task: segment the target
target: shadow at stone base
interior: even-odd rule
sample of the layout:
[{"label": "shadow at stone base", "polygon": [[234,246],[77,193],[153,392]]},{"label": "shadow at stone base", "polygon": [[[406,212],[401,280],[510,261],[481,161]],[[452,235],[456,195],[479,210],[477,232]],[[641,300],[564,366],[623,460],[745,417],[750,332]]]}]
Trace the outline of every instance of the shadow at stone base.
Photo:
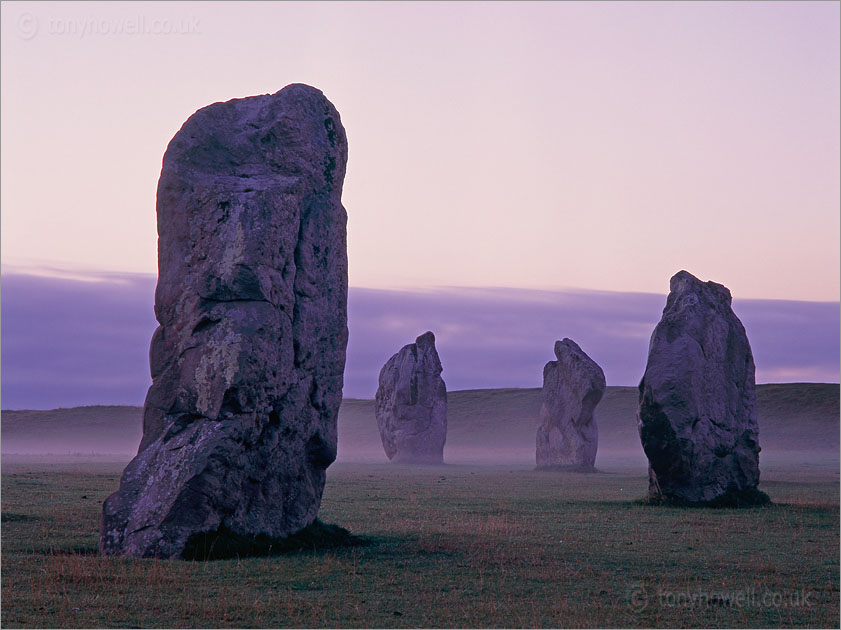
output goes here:
[{"label": "shadow at stone base", "polygon": [[313,524],[286,538],[273,538],[262,534],[254,536],[235,533],[225,527],[192,536],[187,543],[181,557],[186,560],[219,560],[235,558],[274,556],[308,551],[318,552],[347,547],[365,546],[371,543],[368,539],[354,535],[340,526],[323,523],[317,519]]},{"label": "shadow at stone base", "polygon": [[681,498],[658,494],[650,495],[635,502],[641,505],[673,507],[700,508],[752,508],[773,505],[768,495],[764,492],[755,488],[741,491],[731,491],[711,501],[703,502],[691,502]]}]

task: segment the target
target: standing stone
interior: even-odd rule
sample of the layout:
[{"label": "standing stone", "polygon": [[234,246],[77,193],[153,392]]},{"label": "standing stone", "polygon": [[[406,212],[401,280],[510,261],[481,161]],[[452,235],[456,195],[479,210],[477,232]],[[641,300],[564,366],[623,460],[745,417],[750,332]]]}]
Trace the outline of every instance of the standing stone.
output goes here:
[{"label": "standing stone", "polygon": [[731,308],[731,294],[727,288],[714,282],[703,282],[682,270],[670,279],[670,291],[662,317],[651,337],[646,370],[639,386],[640,400],[638,419],[642,444],[649,461],[649,494],[691,503],[762,502],[768,498],[756,489],[759,481],[759,453],[754,360],[744,327]]},{"label": "standing stone", "polygon": [[604,394],[606,384],[603,370],[573,341],[567,338],[555,343],[554,350],[557,360],[546,363],[543,374],[542,404],[536,442],[536,462],[538,468],[562,468],[593,469],[598,445],[598,430],[593,411]]},{"label": "standing stone", "polygon": [[380,372],[378,389],[376,393],[375,411],[384,450],[391,461],[404,463],[442,463],[447,430],[447,400],[445,383],[441,377],[442,367],[435,346],[435,339],[432,332],[427,332],[417,338],[416,342],[405,346],[388,360]]},{"label": "standing stone", "polygon": [[231,540],[276,539],[296,533],[314,522],[324,486],[326,469],[336,457],[336,418],[341,399],[347,337],[346,313],[347,287],[346,214],[340,200],[347,156],[346,136],[337,111],[318,89],[295,83],[274,94],[214,103],[191,116],[171,141],[165,154],[157,192],[159,276],[154,307],[159,324],[149,349],[152,381],[145,403],[143,435],[138,454],[124,471],[119,489],[104,502],[99,549],[103,554],[169,558],[194,554],[197,541],[230,544]]}]

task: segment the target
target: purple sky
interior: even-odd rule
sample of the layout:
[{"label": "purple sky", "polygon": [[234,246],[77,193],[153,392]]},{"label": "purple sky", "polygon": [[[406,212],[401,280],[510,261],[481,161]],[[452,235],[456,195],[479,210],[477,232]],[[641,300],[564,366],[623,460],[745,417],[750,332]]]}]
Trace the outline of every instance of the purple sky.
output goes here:
[{"label": "purple sky", "polygon": [[[505,289],[446,289],[423,291],[399,291],[351,288],[349,302],[350,339],[344,389],[346,397],[373,397],[379,370],[388,357],[428,328],[435,332],[448,389],[540,386],[543,365],[551,359],[554,340],[570,336],[603,367],[609,385],[636,385],[644,369],[649,337],[665,303],[665,294],[570,291],[561,292]],[[148,346],[155,324],[153,309],[155,277],[142,274],[86,274],[73,279],[8,273],[2,275],[2,407],[39,409],[90,404],[141,404],[150,381],[148,370]],[[758,382],[839,381],[839,303],[735,299],[733,308],[745,324],[756,358]]]}]

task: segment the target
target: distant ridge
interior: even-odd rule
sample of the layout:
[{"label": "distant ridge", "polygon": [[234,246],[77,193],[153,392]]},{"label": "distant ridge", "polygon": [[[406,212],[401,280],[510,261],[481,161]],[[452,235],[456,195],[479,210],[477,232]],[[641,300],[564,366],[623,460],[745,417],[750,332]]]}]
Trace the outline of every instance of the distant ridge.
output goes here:
[{"label": "distant ridge", "polygon": [[[1,411],[0,444],[3,454],[84,453],[134,454],[140,441],[142,408],[131,406],[88,406],[42,411],[16,410]],[[448,434],[445,453],[495,451],[517,452],[526,456],[533,451],[541,399],[540,388],[521,389],[507,388],[454,391],[448,393]],[[839,384],[794,383],[758,385],[757,390],[761,445],[764,453],[783,451],[839,453]],[[609,386],[596,411],[600,437],[599,451],[642,453],[635,420],[637,388]],[[357,455],[384,459],[371,400],[345,399],[339,413],[339,459],[352,458]]]}]

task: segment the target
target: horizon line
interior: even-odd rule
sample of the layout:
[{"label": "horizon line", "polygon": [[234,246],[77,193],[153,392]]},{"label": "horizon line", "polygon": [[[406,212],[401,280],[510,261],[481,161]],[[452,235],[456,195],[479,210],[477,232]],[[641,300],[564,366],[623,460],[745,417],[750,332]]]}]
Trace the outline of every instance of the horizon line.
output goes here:
[{"label": "horizon line", "polygon": [[[506,286],[502,285],[407,285],[371,286],[359,284],[348,285],[348,289],[379,292],[425,294],[438,294],[451,291],[500,292],[519,292],[525,294],[578,294],[613,295],[618,294],[660,296],[668,296],[668,289],[661,292],[612,289],[596,289],[584,287],[564,286],[553,288]],[[35,265],[29,266],[12,263],[0,263],[0,278],[7,276],[21,276],[95,284],[102,283],[124,283],[132,279],[157,280],[158,273],[135,271],[120,271],[88,268],[70,265],[64,268],[50,265]],[[734,297],[733,301],[772,301],[823,304],[841,304],[841,299],[802,299],[767,297]]]},{"label": "horizon line", "polygon": [[[11,408],[0,408],[0,413],[7,412],[45,412],[63,410],[95,408],[130,407],[140,409],[144,408],[144,403],[139,404],[95,404],[68,406],[61,406],[49,409]],[[506,390],[542,390],[542,387],[506,387],[472,388],[446,391],[449,394],[472,392],[480,392]],[[794,381],[782,383],[756,383],[756,387],[775,386],[816,385],[841,386],[841,383],[814,381]],[[342,401],[374,402],[374,398],[343,397]],[[606,388],[623,388],[638,389],[638,385],[606,385]]]}]

